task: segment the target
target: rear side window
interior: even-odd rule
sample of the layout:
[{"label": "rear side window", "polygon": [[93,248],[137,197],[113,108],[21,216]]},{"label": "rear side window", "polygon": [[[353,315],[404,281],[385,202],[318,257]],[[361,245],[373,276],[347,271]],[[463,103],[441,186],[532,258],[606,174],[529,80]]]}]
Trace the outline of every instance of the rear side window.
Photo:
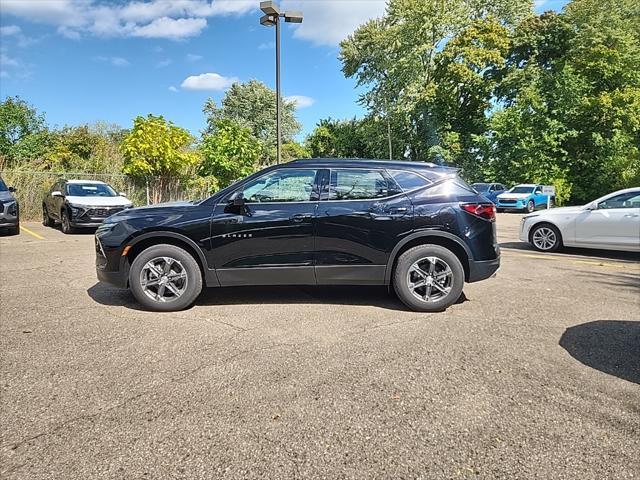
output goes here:
[{"label": "rear side window", "polygon": [[332,169],[331,173],[329,193],[329,200],[363,200],[381,198],[389,196],[396,193],[394,188],[390,188],[389,183],[381,171],[375,170],[351,169]]},{"label": "rear side window", "polygon": [[405,192],[428,185],[432,182],[419,175],[411,172],[396,170],[389,170],[388,172],[395,181]]}]

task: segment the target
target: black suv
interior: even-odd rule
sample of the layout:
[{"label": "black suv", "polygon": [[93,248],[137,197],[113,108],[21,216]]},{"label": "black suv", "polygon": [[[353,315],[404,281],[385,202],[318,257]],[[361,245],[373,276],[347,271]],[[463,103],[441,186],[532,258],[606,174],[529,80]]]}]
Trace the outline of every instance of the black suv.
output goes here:
[{"label": "black suv", "polygon": [[305,159],[267,168],[231,185],[203,201],[173,203],[130,209],[109,217],[96,231],[96,263],[98,279],[131,290],[138,301],[147,308],[162,311],[172,311],[188,307],[195,301],[203,286],[272,285],[392,285],[400,298],[409,308],[420,311],[441,311],[460,298],[464,283],[489,278],[499,267],[499,252],[495,230],[495,207],[459,178],[455,169],[419,162],[332,159]]}]

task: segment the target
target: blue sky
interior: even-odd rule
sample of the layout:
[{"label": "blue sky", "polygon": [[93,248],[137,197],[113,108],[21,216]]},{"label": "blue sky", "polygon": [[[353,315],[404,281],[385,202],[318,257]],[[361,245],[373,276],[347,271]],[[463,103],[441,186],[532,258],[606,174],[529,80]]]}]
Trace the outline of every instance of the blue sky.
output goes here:
[{"label": "blue sky", "polygon": [[[61,126],[104,121],[130,128],[135,115],[160,114],[197,135],[205,123],[201,108],[210,96],[219,102],[230,82],[255,78],[274,88],[274,29],[259,26],[258,0],[129,0],[114,1],[85,0],[0,0],[0,96],[19,95],[45,112],[49,124]],[[297,98],[297,115],[303,126],[302,138],[323,117],[343,118],[362,115],[354,79],[344,79],[338,59],[338,43],[358,25],[384,11],[384,0],[282,0],[282,8],[303,10],[305,18],[301,26],[285,25],[282,32],[282,87],[284,96]],[[536,11],[562,8],[566,0],[537,1]]]}]

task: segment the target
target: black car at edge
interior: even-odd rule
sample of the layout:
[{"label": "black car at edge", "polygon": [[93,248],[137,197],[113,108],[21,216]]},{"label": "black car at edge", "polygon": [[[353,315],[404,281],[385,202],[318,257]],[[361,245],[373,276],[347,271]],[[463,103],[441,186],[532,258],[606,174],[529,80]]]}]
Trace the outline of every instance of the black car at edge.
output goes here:
[{"label": "black car at edge", "polygon": [[459,178],[455,169],[419,162],[336,159],[305,159],[267,168],[231,185],[203,201],[173,203],[130,209],[109,217],[96,231],[96,263],[98,279],[130,290],[144,307],[160,311],[172,311],[189,307],[195,300],[203,287],[248,285],[391,285],[408,308],[420,311],[440,311],[454,303],[461,295],[464,282],[475,282],[492,276],[499,267],[499,252],[495,229],[495,207]]}]

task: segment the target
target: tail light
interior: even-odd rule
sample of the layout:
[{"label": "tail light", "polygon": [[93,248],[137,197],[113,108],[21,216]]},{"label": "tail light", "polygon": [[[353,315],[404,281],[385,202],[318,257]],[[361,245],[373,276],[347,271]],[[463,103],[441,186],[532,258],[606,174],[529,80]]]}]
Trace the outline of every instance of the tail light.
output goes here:
[{"label": "tail light", "polygon": [[484,203],[466,203],[461,205],[462,209],[469,213],[487,220],[494,221],[496,218],[496,208],[494,204]]}]

